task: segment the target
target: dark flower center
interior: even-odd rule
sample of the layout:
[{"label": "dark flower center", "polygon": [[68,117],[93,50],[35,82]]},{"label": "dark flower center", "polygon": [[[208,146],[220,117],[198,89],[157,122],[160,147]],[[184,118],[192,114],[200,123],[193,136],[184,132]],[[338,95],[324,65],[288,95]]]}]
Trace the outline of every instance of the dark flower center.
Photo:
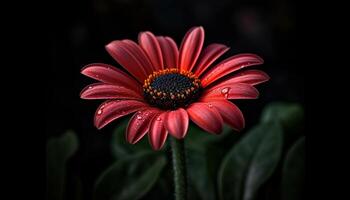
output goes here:
[{"label": "dark flower center", "polygon": [[156,106],[162,109],[175,109],[179,107],[185,107],[192,102],[198,98],[201,90],[200,80],[194,75],[190,72],[184,71],[180,71],[177,69],[174,68],[162,70],[155,72],[148,77],[145,81],[143,87],[145,99],[152,105]]}]

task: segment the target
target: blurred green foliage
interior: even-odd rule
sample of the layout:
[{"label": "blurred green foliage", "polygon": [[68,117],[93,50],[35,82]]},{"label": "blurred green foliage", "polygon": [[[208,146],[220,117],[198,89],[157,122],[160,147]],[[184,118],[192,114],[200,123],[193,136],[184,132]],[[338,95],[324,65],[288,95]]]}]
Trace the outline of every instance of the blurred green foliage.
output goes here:
[{"label": "blurred green foliage", "polygon": [[253,128],[231,149],[225,157],[221,165],[218,178],[218,183],[220,199],[232,199],[253,200],[259,188],[273,173],[278,163],[282,150],[282,129],[279,123],[272,122],[268,122],[257,125]]},{"label": "blurred green foliage", "polygon": [[78,148],[78,141],[77,137],[73,131],[68,131],[60,137],[56,138],[52,138],[48,140],[47,145],[47,179],[48,177],[47,184],[47,199],[52,200],[62,200],[66,199],[65,194],[66,165],[69,158],[71,158]]},{"label": "blurred green foliage", "polygon": [[135,200],[139,199],[146,193],[150,190],[157,180],[160,174],[166,163],[166,157],[155,154],[151,152],[140,152],[136,154],[131,156],[127,156],[121,159],[116,162],[103,173],[98,179],[96,183],[95,188],[94,199],[98,200],[102,199],[121,200]]},{"label": "blurred green foliage", "polygon": [[[207,133],[191,123],[185,141],[186,154],[187,160],[189,199],[198,200],[226,199],[241,200],[301,200],[303,196],[305,177],[305,137],[303,132],[304,112],[301,106],[294,103],[276,102],[268,105],[263,110],[260,122],[246,132],[238,133],[225,126],[222,135],[214,135]],[[153,151],[149,145],[147,137],[143,138],[140,142],[134,145],[128,144],[125,139],[125,131],[127,123],[126,118],[114,131],[111,141],[111,154],[114,160],[99,176],[96,180],[92,199],[99,200],[173,199],[173,179],[169,145],[165,144],[161,151]],[[58,200],[64,199],[64,179],[67,160],[74,154],[78,147],[78,142],[74,133],[70,132],[59,138],[54,138],[48,141],[48,185],[49,199]],[[79,199],[79,192],[81,185],[78,179],[77,184],[77,199]],[[274,190],[268,189],[273,184]]]},{"label": "blurred green foliage", "polygon": [[287,154],[283,165],[282,186],[282,200],[288,200],[303,199],[303,196],[305,193],[304,189],[305,185],[305,136],[296,141],[295,143],[290,149]]}]

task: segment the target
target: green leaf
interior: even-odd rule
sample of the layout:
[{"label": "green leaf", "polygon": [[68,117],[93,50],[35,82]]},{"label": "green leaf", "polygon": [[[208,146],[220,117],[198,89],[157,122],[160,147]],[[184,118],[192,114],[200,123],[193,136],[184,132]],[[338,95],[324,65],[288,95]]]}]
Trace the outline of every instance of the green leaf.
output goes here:
[{"label": "green leaf", "polygon": [[276,121],[280,121],[286,130],[295,129],[300,126],[303,120],[304,116],[303,108],[298,104],[296,103],[274,102],[265,107],[262,113],[261,121],[264,122]]},{"label": "green leaf", "polygon": [[282,174],[282,200],[297,200],[302,199],[304,190],[305,172],[305,137],[302,137],[291,147],[287,154],[284,164]]},{"label": "green leaf", "polygon": [[202,200],[210,200],[215,199],[215,192],[214,181],[211,180],[210,174],[208,166],[208,162],[206,154],[198,151],[188,151],[187,156],[188,157],[187,162],[188,174],[190,182],[189,184],[193,185],[194,189],[195,189]]},{"label": "green leaf", "polygon": [[224,126],[223,132],[219,135],[215,135],[208,133],[194,125],[190,125],[188,134],[185,141],[186,143],[187,155],[188,159],[187,159],[189,182],[191,189],[189,192],[195,193],[191,196],[197,195],[203,200],[211,200],[216,198],[216,194],[215,187],[216,189],[217,172],[220,166],[220,163],[226,152],[224,147],[230,147],[238,138],[240,134],[234,131],[228,126]]},{"label": "green leaf", "polygon": [[224,159],[220,168],[218,178],[218,185],[219,195],[221,199],[250,200],[254,199],[259,188],[273,173],[277,165],[281,155],[283,139],[282,127],[277,123],[268,122],[270,123],[263,123],[255,127],[244,136],[229,152]]},{"label": "green leaf", "polygon": [[190,124],[188,132],[186,136],[186,143],[188,143],[188,147],[194,150],[204,152],[208,145],[208,144],[218,142],[224,139],[229,135],[238,134],[236,133],[232,133],[234,132],[230,127],[225,125],[221,134],[217,135],[211,134],[201,129],[197,126],[193,124]]},{"label": "green leaf", "polygon": [[47,145],[47,161],[48,193],[48,199],[53,200],[64,200],[64,194],[66,170],[66,163],[69,158],[77,151],[78,147],[78,140],[75,134],[71,131],[68,131],[59,138],[52,138],[48,140]]},{"label": "green leaf", "polygon": [[162,170],[166,164],[166,160],[165,157],[152,153],[141,152],[132,156],[128,156],[124,158],[119,160],[105,171],[98,179],[95,185],[94,199],[99,200],[135,200],[139,199],[147,193],[152,187],[156,182]]},{"label": "green leaf", "polygon": [[[137,143],[135,144],[131,144],[126,141],[125,132],[128,123],[128,119],[120,122],[119,123],[112,136],[111,143],[111,148],[112,154],[115,159],[119,159],[124,157],[127,156],[133,155],[137,153],[144,152],[149,152],[153,151],[148,141],[147,136],[147,135],[143,138]],[[162,148],[165,149],[165,146]]]}]

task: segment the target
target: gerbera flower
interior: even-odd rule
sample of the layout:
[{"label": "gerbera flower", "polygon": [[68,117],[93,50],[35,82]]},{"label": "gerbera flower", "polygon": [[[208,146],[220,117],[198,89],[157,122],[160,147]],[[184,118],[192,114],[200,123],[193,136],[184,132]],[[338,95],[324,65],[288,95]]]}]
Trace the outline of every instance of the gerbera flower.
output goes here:
[{"label": "gerbera flower", "polygon": [[100,129],[115,120],[128,114],[135,113],[130,120],[126,132],[126,140],[133,144],[137,142],[147,133],[153,149],[157,150],[161,148],[166,140],[168,133],[179,139],[184,138],[187,132],[190,119],[201,128],[210,133],[219,134],[222,130],[223,122],[238,131],[244,128],[245,122],[241,110],[229,100],[242,99],[254,99],[258,97],[258,91],[253,86],[269,79],[268,75],[259,70],[243,70],[243,68],[264,63],[263,59],[253,54],[239,54],[228,58],[216,64],[211,65],[230,48],[222,44],[210,44],[202,50],[204,41],[204,28],[195,26],[186,33],[179,49],[172,38],[161,36],[156,36],[149,32],[141,32],[138,37],[138,44],[130,40],[116,40],[106,45],[106,51],[127,71],[125,72],[110,65],[98,63],[90,64],[83,68],[81,73],[100,82],[89,85],[83,89],[80,95],[82,99],[109,99],[100,105],[95,114],[94,121],[95,126]]}]

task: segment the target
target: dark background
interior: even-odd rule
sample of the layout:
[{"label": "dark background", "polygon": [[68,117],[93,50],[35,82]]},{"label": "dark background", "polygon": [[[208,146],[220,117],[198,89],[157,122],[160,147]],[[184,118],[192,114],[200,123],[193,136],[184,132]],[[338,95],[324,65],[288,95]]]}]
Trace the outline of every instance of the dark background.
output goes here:
[{"label": "dark background", "polygon": [[147,30],[151,31],[156,35],[167,35],[173,38],[179,45],[186,31],[193,26],[203,26],[205,30],[205,46],[214,42],[226,44],[232,48],[222,57],[226,57],[239,53],[255,53],[264,58],[265,64],[258,67],[268,73],[271,78],[269,82],[257,87],[261,94],[259,99],[237,102],[246,118],[246,128],[248,129],[258,121],[262,109],[267,103],[275,101],[287,101],[305,104],[304,87],[304,75],[300,63],[297,63],[296,14],[295,4],[290,0],[250,1],[210,0],[189,0],[185,1],[157,0],[78,0],[76,1],[55,1],[51,7],[52,20],[47,22],[52,28],[49,37],[50,45],[49,50],[51,61],[49,68],[49,78],[47,82],[47,99],[46,130],[47,138],[59,135],[69,129],[74,130],[78,135],[80,143],[79,151],[69,163],[70,169],[68,173],[81,177],[85,195],[90,196],[94,180],[111,162],[109,143],[111,133],[114,128],[112,124],[99,131],[93,126],[92,120],[95,110],[101,101],[93,101],[81,100],[79,96],[80,90],[85,86],[94,81],[80,74],[80,70],[84,65],[95,62],[101,62],[111,64],[118,67],[118,65],[105,51],[104,46],[112,40],[129,38],[136,41],[138,32]]}]

